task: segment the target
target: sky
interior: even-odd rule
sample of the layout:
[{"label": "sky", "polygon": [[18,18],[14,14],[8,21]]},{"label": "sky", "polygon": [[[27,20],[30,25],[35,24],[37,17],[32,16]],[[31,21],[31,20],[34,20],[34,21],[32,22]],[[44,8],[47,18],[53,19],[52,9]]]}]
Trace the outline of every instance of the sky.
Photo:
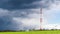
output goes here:
[{"label": "sky", "polygon": [[0,30],[22,30],[35,29],[39,29],[40,27],[40,8],[44,8],[42,9],[43,13],[43,26],[42,27],[46,29],[60,29],[60,0],[0,0]]}]

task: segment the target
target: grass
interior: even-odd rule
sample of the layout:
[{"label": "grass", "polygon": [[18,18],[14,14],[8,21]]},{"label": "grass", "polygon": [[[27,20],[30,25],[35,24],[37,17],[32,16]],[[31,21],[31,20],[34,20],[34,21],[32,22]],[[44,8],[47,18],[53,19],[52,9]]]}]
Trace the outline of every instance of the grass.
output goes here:
[{"label": "grass", "polygon": [[52,30],[50,31],[35,31],[23,32],[0,32],[0,34],[60,34],[60,30],[53,30],[55,31]]}]

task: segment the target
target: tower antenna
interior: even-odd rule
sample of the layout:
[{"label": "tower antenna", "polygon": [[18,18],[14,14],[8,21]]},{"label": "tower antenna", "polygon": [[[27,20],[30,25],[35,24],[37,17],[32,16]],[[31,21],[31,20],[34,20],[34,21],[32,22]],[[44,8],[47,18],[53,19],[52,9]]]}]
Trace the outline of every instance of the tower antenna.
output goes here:
[{"label": "tower antenna", "polygon": [[42,27],[43,23],[42,25],[43,21],[43,15],[42,8],[40,8],[40,30],[44,29],[42,28],[43,26]]}]

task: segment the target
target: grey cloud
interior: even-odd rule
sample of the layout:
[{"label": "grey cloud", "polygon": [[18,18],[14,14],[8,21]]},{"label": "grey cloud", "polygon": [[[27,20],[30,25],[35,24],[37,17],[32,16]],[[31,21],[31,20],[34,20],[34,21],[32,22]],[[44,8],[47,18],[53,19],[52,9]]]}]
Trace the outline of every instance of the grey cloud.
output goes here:
[{"label": "grey cloud", "polygon": [[[19,23],[13,20],[14,17],[18,18],[16,17],[24,18],[28,18],[28,16],[26,15],[33,13],[34,13],[34,12],[28,9],[27,11],[27,9],[23,10],[19,10],[11,11],[3,9],[0,9],[0,30],[19,30],[23,29],[21,30],[30,29],[35,28],[33,27],[29,28],[31,27],[27,25],[28,26],[24,26],[22,22],[19,22]],[[29,13],[29,11],[30,11],[30,12]]]}]

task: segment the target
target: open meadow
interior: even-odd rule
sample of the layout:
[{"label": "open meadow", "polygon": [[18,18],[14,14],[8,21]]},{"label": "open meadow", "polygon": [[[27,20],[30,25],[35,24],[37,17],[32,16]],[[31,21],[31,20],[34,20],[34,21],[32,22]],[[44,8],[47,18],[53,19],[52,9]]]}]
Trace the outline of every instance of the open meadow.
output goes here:
[{"label": "open meadow", "polygon": [[51,30],[49,31],[35,31],[23,32],[0,32],[0,34],[60,34],[60,30]]}]

